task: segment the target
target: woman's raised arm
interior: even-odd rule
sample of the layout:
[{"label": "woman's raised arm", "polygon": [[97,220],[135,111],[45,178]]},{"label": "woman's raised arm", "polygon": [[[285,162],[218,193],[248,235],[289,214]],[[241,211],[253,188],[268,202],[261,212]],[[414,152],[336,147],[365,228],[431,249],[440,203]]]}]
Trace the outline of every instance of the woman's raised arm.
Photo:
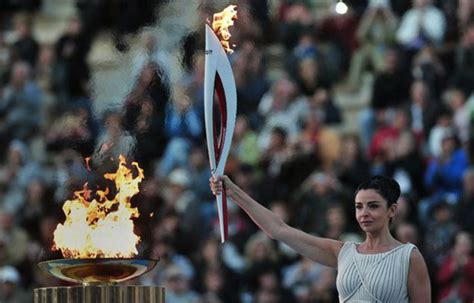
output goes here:
[{"label": "woman's raised arm", "polygon": [[215,195],[221,193],[224,187],[228,196],[247,213],[257,226],[265,232],[270,238],[281,241],[289,246],[302,255],[309,258],[314,261],[327,266],[336,267],[338,254],[344,242],[335,240],[317,237],[294,228],[288,225],[268,209],[263,206],[253,199],[240,188],[231,181],[226,175],[217,177],[211,177],[210,181],[211,189]]}]

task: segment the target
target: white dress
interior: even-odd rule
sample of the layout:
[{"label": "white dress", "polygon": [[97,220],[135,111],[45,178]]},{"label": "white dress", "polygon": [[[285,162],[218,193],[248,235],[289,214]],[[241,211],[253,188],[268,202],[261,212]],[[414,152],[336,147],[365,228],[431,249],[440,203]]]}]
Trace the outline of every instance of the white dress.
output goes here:
[{"label": "white dress", "polygon": [[404,244],[384,253],[370,254],[362,254],[357,251],[355,242],[345,242],[338,256],[338,271],[336,284],[339,295],[340,302],[357,303],[367,302],[380,303],[398,303],[409,302],[408,291],[408,277],[410,257],[412,249],[417,248],[412,244]]}]

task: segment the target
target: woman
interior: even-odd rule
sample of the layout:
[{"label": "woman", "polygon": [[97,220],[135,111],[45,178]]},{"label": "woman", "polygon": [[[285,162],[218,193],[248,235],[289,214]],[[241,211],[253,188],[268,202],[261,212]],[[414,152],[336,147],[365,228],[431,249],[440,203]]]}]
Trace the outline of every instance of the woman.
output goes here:
[{"label": "woman", "polygon": [[403,244],[396,240],[389,232],[389,221],[394,217],[400,192],[400,188],[397,182],[392,179],[381,176],[372,177],[369,181],[360,184],[356,191],[355,202],[356,218],[365,235],[365,240],[361,243],[345,242],[313,236],[291,227],[286,224],[270,211],[251,198],[226,176],[211,177],[210,181],[211,189],[214,194],[220,194],[224,187],[228,196],[245,211],[260,228],[271,238],[284,242],[302,255],[314,261],[330,267],[337,267],[338,275],[336,284],[339,295],[340,302],[419,302],[423,303],[431,302],[430,282],[426,265],[422,256],[413,244]]}]

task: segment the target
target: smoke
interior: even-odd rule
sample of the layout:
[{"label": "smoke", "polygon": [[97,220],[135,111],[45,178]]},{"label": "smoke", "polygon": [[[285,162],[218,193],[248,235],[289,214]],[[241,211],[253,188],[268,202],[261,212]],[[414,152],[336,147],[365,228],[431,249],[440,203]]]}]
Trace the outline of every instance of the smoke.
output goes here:
[{"label": "smoke", "polygon": [[[157,7],[155,14],[156,18],[154,24],[144,26],[135,34],[130,34],[126,36],[130,51],[121,52],[116,49],[110,41],[105,41],[102,54],[105,64],[97,69],[92,80],[92,88],[94,101],[94,112],[99,118],[107,111],[118,111],[122,110],[124,100],[130,93],[136,81],[140,71],[147,59],[144,59],[144,40],[151,38],[156,42],[156,50],[148,59],[162,67],[165,76],[169,81],[170,88],[172,92],[174,87],[183,77],[184,67],[182,63],[183,55],[182,41],[186,36],[203,28],[205,20],[199,12],[202,0],[173,0],[166,3],[161,3]],[[134,148],[134,141],[129,134],[124,133],[121,139],[130,143],[119,147],[122,154],[130,154]],[[96,150],[100,151],[105,142],[99,139]]]}]

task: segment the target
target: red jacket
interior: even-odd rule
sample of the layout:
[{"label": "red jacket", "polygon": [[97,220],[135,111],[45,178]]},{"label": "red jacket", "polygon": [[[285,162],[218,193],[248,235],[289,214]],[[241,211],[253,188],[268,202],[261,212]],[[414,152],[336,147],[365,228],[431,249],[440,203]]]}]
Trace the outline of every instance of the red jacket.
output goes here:
[{"label": "red jacket", "polygon": [[437,277],[437,281],[439,288],[438,298],[436,302],[442,302],[442,300],[448,297],[451,291],[454,286],[456,280],[460,279],[459,286],[459,291],[458,295],[463,299],[463,302],[468,302],[470,303],[474,301],[474,257],[471,256],[468,261],[463,267],[462,269],[458,270],[458,276],[454,269],[454,257],[450,254],[444,261],[441,265],[438,271]]}]

